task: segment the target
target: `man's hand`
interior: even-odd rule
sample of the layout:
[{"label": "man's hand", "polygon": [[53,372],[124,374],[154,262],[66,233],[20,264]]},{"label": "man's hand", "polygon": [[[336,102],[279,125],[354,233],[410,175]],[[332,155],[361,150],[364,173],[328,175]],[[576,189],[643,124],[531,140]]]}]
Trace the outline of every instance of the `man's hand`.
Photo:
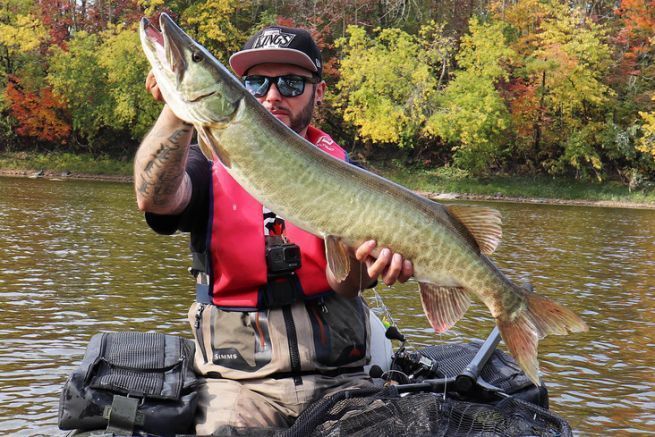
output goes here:
[{"label": "man's hand", "polygon": [[145,86],[147,91],[152,95],[155,100],[165,103],[164,98],[159,88],[158,84],[154,75],[151,70],[146,77]]},{"label": "man's hand", "polygon": [[404,259],[402,255],[398,253],[394,253],[388,248],[382,248],[376,258],[373,253],[377,245],[376,240],[369,240],[360,245],[356,250],[355,255],[357,260],[366,264],[367,268],[367,273],[370,278],[378,278],[381,274],[383,282],[387,285],[392,285],[397,281],[404,284],[414,273],[411,261]]}]

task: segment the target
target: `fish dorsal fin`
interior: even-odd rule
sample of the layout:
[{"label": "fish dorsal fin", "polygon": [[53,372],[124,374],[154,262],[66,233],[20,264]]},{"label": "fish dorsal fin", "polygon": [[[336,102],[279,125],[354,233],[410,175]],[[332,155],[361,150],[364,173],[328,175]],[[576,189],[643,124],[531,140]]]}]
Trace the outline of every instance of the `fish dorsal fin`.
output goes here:
[{"label": "fish dorsal fin", "polygon": [[338,237],[331,235],[325,236],[325,243],[327,264],[335,278],[338,282],[343,282],[350,272],[350,256],[348,246]]},{"label": "fish dorsal fin", "polygon": [[213,160],[215,155],[227,169],[231,167],[231,161],[229,155],[220,144],[220,143],[212,134],[210,128],[203,126],[195,126],[198,133],[198,139],[200,148],[203,153],[209,160]]},{"label": "fish dorsal fin", "polygon": [[466,289],[459,287],[444,287],[429,283],[419,283],[420,289],[421,301],[425,314],[434,330],[438,333],[444,332],[451,328],[466,312],[470,304],[470,296]]},{"label": "fish dorsal fin", "polygon": [[492,208],[470,205],[449,205],[447,208],[450,214],[465,226],[477,243],[482,254],[487,255],[491,255],[496,249],[500,243],[502,236],[502,221],[500,212]]}]

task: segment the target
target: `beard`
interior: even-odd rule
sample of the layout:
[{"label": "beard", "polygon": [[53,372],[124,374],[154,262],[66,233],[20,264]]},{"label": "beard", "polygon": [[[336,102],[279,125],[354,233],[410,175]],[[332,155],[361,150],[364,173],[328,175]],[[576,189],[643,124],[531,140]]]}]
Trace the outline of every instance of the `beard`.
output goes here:
[{"label": "beard", "polygon": [[308,127],[312,119],[315,99],[315,87],[313,84],[311,98],[305,106],[300,112],[297,116],[290,117],[289,127],[295,132],[300,134],[304,129]]}]

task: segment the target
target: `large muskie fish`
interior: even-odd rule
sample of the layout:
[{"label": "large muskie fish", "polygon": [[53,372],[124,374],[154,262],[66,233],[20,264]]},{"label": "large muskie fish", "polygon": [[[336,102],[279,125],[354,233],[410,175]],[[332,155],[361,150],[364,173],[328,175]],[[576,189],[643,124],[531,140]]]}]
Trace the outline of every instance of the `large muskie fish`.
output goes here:
[{"label": "large muskie fish", "polygon": [[143,48],[166,102],[179,118],[195,126],[203,152],[214,159],[219,159],[236,181],[260,202],[305,230],[325,239],[328,264],[337,278],[344,279],[350,268],[349,249],[369,239],[377,239],[378,247],[388,247],[412,261],[424,311],[436,332],[440,333],[452,327],[466,312],[472,295],[476,295],[489,309],[496,321],[503,339],[517,362],[534,383],[539,384],[537,353],[538,340],[546,335],[585,331],[586,324],[573,313],[548,299],[512,283],[487,257],[498,246],[501,236],[501,220],[498,212],[487,207],[452,205],[446,206],[433,202],[381,177],[331,157],[299,136],[270,114],[221,63],[177,26],[168,15],[162,14],[160,18],[161,33],[144,18],[141,23],[140,34]]}]

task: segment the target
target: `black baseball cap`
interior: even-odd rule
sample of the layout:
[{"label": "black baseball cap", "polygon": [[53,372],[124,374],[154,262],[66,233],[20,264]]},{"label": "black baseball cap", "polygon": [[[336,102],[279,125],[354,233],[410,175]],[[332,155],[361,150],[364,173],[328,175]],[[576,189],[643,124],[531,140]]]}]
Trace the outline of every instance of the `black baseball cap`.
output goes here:
[{"label": "black baseball cap", "polygon": [[296,65],[315,73],[320,79],[322,75],[322,61],[321,52],[309,32],[303,29],[280,26],[270,26],[258,32],[246,42],[242,50],[232,55],[229,60],[230,65],[237,75],[242,76],[253,66],[264,63],[280,63]]}]

